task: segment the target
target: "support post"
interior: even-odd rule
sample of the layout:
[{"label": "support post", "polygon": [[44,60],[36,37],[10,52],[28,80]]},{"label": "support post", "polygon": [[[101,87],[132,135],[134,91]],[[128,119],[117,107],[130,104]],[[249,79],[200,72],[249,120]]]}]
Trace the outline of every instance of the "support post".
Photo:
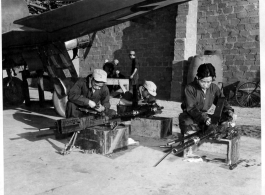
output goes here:
[{"label": "support post", "polygon": [[37,71],[38,79],[38,85],[39,101],[40,107],[44,107],[45,98],[44,94],[44,90],[43,77],[43,72],[44,74],[43,70],[39,70]]},{"label": "support post", "polygon": [[31,102],[30,101],[29,86],[28,85],[27,78],[28,78],[30,73],[29,72],[28,70],[24,70],[20,73],[22,74],[22,79],[23,93],[25,100],[25,104],[26,106],[30,106]]}]

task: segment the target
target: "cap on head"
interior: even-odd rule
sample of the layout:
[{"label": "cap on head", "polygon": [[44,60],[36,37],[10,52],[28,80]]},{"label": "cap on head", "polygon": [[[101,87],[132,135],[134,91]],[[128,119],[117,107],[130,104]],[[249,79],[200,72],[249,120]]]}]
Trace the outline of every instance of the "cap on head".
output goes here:
[{"label": "cap on head", "polygon": [[115,59],[114,62],[114,63],[116,66],[119,62],[119,60]]},{"label": "cap on head", "polygon": [[130,51],[130,54],[135,55],[135,51]]},{"label": "cap on head", "polygon": [[156,91],[157,87],[152,81],[145,81],[143,85],[148,91],[152,96],[156,96],[157,95]]},{"label": "cap on head", "polygon": [[204,63],[206,64],[201,64],[198,69],[197,72],[197,76],[199,80],[202,79],[206,77],[211,77],[215,78],[216,77],[215,68],[211,63]]},{"label": "cap on head", "polygon": [[94,69],[93,73],[93,77],[96,81],[101,82],[105,82],[103,83],[107,82],[107,74],[104,70],[100,69]]}]

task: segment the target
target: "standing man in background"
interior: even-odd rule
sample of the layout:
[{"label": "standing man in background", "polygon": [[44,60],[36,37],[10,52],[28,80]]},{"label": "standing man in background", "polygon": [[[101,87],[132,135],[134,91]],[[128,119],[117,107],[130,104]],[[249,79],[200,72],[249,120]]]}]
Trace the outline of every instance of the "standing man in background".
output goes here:
[{"label": "standing man in background", "polygon": [[[130,51],[129,55],[129,59],[130,58],[132,63],[131,66],[130,84],[130,86],[131,90],[132,88],[133,94],[133,98],[134,96],[133,100],[134,98],[133,104],[137,104],[137,88],[139,76],[139,64],[137,63],[135,51]],[[134,105],[132,106],[137,106],[135,105]]]}]

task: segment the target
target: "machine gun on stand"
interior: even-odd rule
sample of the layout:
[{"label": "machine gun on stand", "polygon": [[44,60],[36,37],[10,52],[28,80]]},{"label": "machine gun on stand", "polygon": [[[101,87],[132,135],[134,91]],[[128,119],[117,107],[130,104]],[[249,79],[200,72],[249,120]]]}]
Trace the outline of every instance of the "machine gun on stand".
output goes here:
[{"label": "machine gun on stand", "polygon": [[[223,138],[231,139],[236,136],[238,135],[238,133],[236,129],[232,127],[228,127],[223,125],[220,125],[220,121],[224,105],[225,99],[221,98],[218,102],[214,113],[212,117],[212,123],[208,128],[194,133],[187,136],[182,139],[177,139],[169,142],[165,145],[159,147],[164,148],[169,148],[170,150],[167,154],[162,157],[154,166],[155,167],[167,156],[171,153],[175,154],[176,155],[182,152],[187,148],[191,146],[196,145],[203,140],[211,138],[212,139],[218,139],[216,140]],[[183,143],[176,146],[172,146],[177,143],[181,143],[181,142]],[[231,168],[234,165],[230,165]],[[184,143],[185,140],[189,140],[185,142]]]},{"label": "machine gun on stand", "polygon": [[111,130],[115,130],[115,129],[118,125],[122,123],[122,119],[124,118],[128,118],[128,117],[132,118],[140,116],[149,116],[162,113],[162,111],[163,107],[161,107],[156,104],[154,105],[148,105],[140,106],[133,110],[133,111],[115,115],[111,116],[95,115],[85,116],[87,117],[75,118],[61,119],[56,121],[54,126],[46,128],[39,129],[40,131],[47,130],[52,130],[55,132],[52,134],[47,134],[36,136],[39,137],[48,136],[56,134],[64,134],[73,133],[73,134],[69,142],[61,152],[61,154],[69,154],[73,147],[74,149],[76,139],[79,132],[83,130],[88,129],[92,127],[104,125],[109,125],[111,128]]}]

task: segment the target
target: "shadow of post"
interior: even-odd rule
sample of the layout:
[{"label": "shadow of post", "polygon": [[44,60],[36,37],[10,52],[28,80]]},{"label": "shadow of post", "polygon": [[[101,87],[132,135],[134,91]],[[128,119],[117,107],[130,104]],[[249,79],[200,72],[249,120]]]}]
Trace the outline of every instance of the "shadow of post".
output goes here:
[{"label": "shadow of post", "polygon": [[173,67],[172,71],[172,75],[171,92],[171,100],[173,100],[179,102],[183,101],[184,97],[184,91],[185,87],[188,83],[187,82],[187,78],[191,62],[193,58],[194,57],[189,57],[188,60],[179,61],[175,63],[173,63],[172,67]]}]

